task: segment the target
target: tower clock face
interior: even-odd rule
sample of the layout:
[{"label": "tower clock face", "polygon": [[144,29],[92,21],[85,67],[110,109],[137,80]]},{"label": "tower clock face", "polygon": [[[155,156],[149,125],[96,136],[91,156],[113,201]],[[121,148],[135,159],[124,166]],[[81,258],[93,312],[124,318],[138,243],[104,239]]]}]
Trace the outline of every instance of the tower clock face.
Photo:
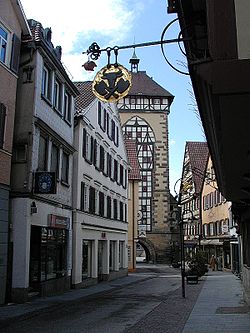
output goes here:
[{"label": "tower clock face", "polygon": [[46,194],[54,194],[56,193],[55,178],[55,173],[53,172],[36,172],[35,175],[35,193]]}]

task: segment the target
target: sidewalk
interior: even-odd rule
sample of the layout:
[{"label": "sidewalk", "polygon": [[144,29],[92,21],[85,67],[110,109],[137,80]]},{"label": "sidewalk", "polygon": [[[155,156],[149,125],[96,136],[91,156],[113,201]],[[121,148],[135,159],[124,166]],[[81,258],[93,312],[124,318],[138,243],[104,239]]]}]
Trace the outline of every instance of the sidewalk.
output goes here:
[{"label": "sidewalk", "polygon": [[184,327],[182,333],[220,333],[224,332],[229,333],[233,332],[236,333],[250,332],[250,308],[243,301],[241,281],[234,275],[230,272],[215,272],[209,271],[205,279],[204,285],[198,297],[194,307]]},{"label": "sidewalk", "polygon": [[[186,299],[181,298],[181,288],[170,293],[167,298],[134,325],[125,332],[132,333],[219,333],[243,333],[250,332],[250,308],[243,302],[241,281],[234,275],[230,272],[211,272],[211,271],[199,281],[198,285],[192,284],[186,285]],[[104,294],[116,289],[145,280],[152,279],[148,275],[131,273],[129,276],[112,281],[101,283],[85,289],[72,290],[62,295],[34,299],[24,304],[15,304],[0,306],[0,326],[19,317],[23,319],[33,317],[35,313],[51,310],[51,311],[63,302],[79,300],[81,298],[88,298],[99,293]]]},{"label": "sidewalk", "polygon": [[139,276],[136,274],[129,274],[128,276],[111,281],[97,284],[84,289],[79,289],[71,290],[61,295],[55,296],[46,297],[40,298],[42,297],[35,298],[25,303],[21,304],[12,304],[0,306],[0,325],[6,321],[8,321],[18,317],[28,317],[33,315],[31,314],[51,307],[52,308],[56,306],[60,303],[64,301],[72,301],[100,293],[105,293],[118,288],[128,285],[132,284],[149,279],[143,275]]}]

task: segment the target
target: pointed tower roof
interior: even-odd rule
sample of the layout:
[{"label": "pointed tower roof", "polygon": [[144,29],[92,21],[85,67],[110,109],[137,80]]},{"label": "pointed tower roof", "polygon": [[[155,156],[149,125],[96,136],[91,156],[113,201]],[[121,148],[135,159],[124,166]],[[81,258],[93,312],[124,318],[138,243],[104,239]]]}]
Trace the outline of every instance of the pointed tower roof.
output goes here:
[{"label": "pointed tower roof", "polygon": [[129,63],[131,63],[131,72],[138,72],[138,65],[140,61],[140,60],[137,56],[135,52],[135,48],[132,56],[130,60],[129,59]]},{"label": "pointed tower roof", "polygon": [[147,75],[146,71],[139,71],[137,72],[132,72],[132,86],[128,94],[129,95],[137,96],[136,95],[143,96],[152,97],[150,96],[159,97],[167,97],[170,101],[170,105],[175,97],[168,91]]}]

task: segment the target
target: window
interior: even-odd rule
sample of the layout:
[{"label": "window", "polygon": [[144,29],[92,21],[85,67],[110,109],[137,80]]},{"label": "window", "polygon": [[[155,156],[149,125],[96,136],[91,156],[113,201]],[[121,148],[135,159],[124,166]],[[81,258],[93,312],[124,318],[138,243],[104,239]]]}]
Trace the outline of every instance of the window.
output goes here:
[{"label": "window", "polygon": [[212,237],[214,234],[214,224],[213,223],[209,223],[210,232],[209,230],[209,232]]},{"label": "window", "polygon": [[117,160],[114,159],[114,178],[113,176],[114,180],[115,181],[117,182],[118,180],[118,164]]},{"label": "window", "polygon": [[49,69],[45,66],[44,65],[42,76],[42,90],[41,92],[43,97],[49,100],[51,99],[50,84],[50,79],[51,73]]},{"label": "window", "polygon": [[85,127],[83,130],[83,134],[82,149],[82,155],[85,159],[86,157],[86,151],[87,137],[87,133]]},{"label": "window", "polygon": [[124,219],[123,208],[123,204],[121,201],[119,205],[120,207],[119,206],[120,210],[119,208],[120,212],[119,218],[120,216],[120,221],[123,221]]},{"label": "window", "polygon": [[119,183],[122,185],[123,185],[124,177],[124,168],[120,163],[120,179]]},{"label": "window", "polygon": [[86,189],[85,184],[84,182],[81,182],[81,190],[80,205],[80,210],[83,211],[84,211],[85,207],[85,193]]},{"label": "window", "polygon": [[101,145],[100,147],[100,169],[103,173],[104,172],[105,160],[105,154],[104,149]]},{"label": "window", "polygon": [[95,206],[96,202],[95,197],[96,193],[95,188],[94,188],[90,186],[89,191],[89,213],[94,214],[95,214]]},{"label": "window", "polygon": [[31,243],[30,272],[30,276],[31,284],[34,283],[50,280],[55,278],[59,278],[67,274],[67,233],[65,229],[48,228],[44,227],[32,226],[31,229]]},{"label": "window", "polygon": [[44,136],[40,135],[39,144],[38,162],[38,171],[46,171],[47,169],[47,140]]},{"label": "window", "polygon": [[117,219],[118,207],[117,203],[117,199],[114,199],[113,202],[113,217],[116,221]]},{"label": "window", "polygon": [[119,144],[119,129],[116,125],[116,135],[115,144],[118,148]]},{"label": "window", "polygon": [[5,124],[6,112],[6,108],[4,104],[0,103],[0,149],[3,148],[4,140]]},{"label": "window", "polygon": [[110,177],[111,179],[112,173],[112,157],[109,153],[108,155],[108,159],[107,163],[108,163],[107,167],[107,171],[108,177]]},{"label": "window", "polygon": [[55,80],[54,85],[54,98],[53,105],[55,109],[61,113],[61,85],[58,80]]},{"label": "window", "polygon": [[0,26],[0,61],[6,64],[7,60],[7,50],[8,38],[8,34],[7,30]]},{"label": "window", "polygon": [[85,279],[91,277],[91,273],[92,249],[92,241],[87,240],[83,240],[82,243],[82,279]]},{"label": "window", "polygon": [[68,184],[69,168],[69,155],[65,152],[63,152],[62,157],[62,165],[61,180],[66,183]]},{"label": "window", "polygon": [[69,93],[67,92],[65,92],[64,97],[64,118],[67,122],[71,124],[71,97]]},{"label": "window", "polygon": [[116,128],[114,120],[112,120],[111,123],[111,138],[114,143],[115,141],[115,128]]},{"label": "window", "polygon": [[107,196],[107,218],[111,218],[111,197],[109,196]]},{"label": "window", "polygon": [[115,260],[116,254],[115,256],[116,248],[116,241],[110,241],[110,245],[109,258],[109,270],[112,271],[115,269]]},{"label": "window", "polygon": [[103,217],[104,215],[104,193],[100,192],[99,193],[99,215]]},{"label": "window", "polygon": [[53,143],[52,142],[51,153],[51,163],[50,170],[51,172],[55,172],[57,177],[58,177],[58,173],[59,159],[59,148]]}]

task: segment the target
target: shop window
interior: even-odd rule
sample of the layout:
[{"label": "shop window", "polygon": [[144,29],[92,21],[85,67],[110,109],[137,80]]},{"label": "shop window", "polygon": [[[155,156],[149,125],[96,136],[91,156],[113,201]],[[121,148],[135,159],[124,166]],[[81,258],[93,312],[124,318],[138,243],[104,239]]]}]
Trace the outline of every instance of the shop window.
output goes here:
[{"label": "shop window", "polygon": [[87,240],[83,240],[82,243],[82,279],[86,279],[91,277],[91,271],[92,253],[92,241]]},{"label": "shop window", "polygon": [[124,256],[125,246],[125,242],[123,241],[119,241],[119,269],[123,268],[124,266]]},{"label": "shop window", "polygon": [[67,274],[67,235],[65,229],[61,229],[44,227],[32,226],[31,229],[30,272],[30,281],[31,285],[44,281],[62,277]]},{"label": "shop window", "polygon": [[116,248],[115,244],[116,246],[116,241],[110,241],[110,245],[109,258],[109,270],[112,271],[115,269],[115,254]]}]

